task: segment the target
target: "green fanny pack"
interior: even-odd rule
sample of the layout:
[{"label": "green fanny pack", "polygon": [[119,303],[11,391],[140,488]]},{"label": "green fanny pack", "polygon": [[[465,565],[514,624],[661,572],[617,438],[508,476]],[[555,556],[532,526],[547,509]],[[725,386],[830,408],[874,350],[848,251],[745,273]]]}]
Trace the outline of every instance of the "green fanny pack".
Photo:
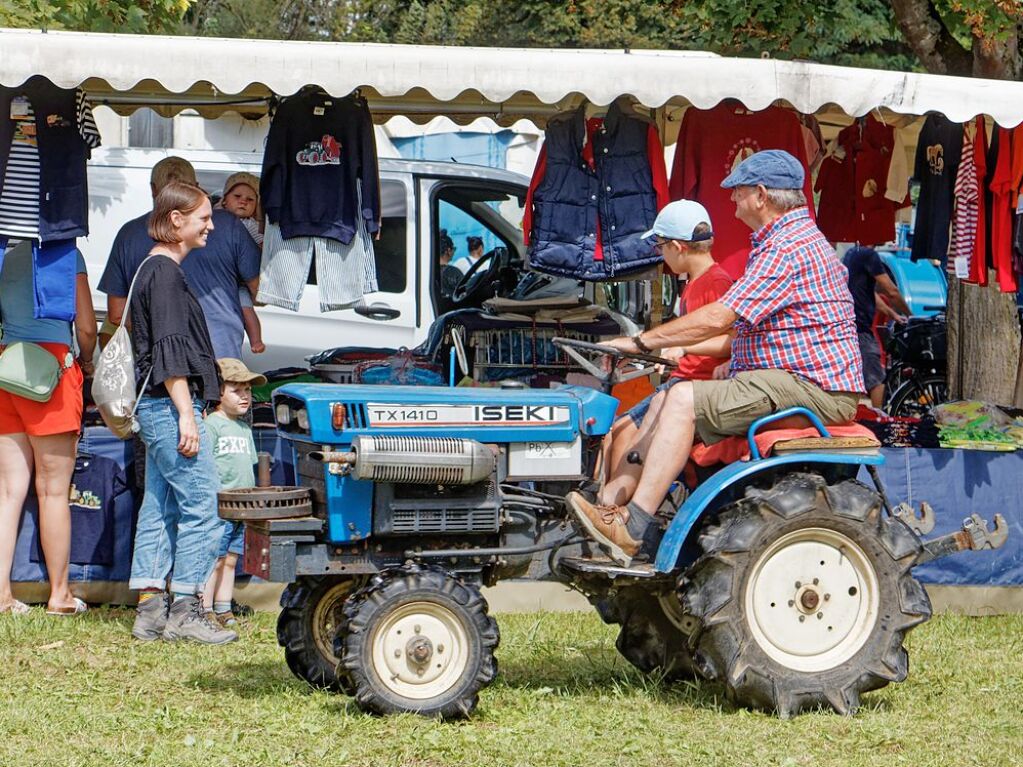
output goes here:
[{"label": "green fanny pack", "polygon": [[72,366],[74,358],[69,350],[66,356],[62,367],[54,355],[38,344],[27,342],[15,342],[8,345],[0,355],[0,388],[12,394],[37,402],[45,402],[50,399],[64,371]]}]

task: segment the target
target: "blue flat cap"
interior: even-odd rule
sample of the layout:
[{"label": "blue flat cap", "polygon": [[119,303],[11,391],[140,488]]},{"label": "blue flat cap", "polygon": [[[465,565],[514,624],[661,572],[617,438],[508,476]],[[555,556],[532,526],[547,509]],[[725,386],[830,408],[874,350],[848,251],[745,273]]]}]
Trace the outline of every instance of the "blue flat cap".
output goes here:
[{"label": "blue flat cap", "polygon": [[805,178],[805,171],[801,163],[792,155],[784,150],[772,150],[759,151],[742,161],[721,183],[721,187],[728,189],[740,186],[753,186],[762,185],[768,189],[802,189]]}]

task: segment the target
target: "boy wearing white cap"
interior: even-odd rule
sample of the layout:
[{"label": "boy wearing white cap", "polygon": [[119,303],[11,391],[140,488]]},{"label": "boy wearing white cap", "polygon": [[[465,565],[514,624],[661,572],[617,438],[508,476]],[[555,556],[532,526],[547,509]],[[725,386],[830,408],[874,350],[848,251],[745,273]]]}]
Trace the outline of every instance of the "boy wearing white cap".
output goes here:
[{"label": "boy wearing white cap", "polygon": [[[716,369],[727,364],[730,356],[731,333],[725,333],[705,341],[686,347],[664,349],[660,356],[677,361],[677,367],[655,393],[633,407],[614,426],[605,445],[605,483],[602,497],[605,503],[615,504],[624,503],[633,493],[638,480],[637,471],[626,471],[630,455],[645,455],[648,442],[668,389],[682,380],[710,380]],[[676,274],[687,274],[688,281],[680,299],[680,316],[720,299],[732,285],[732,278],[712,257],[713,233],[709,214],[700,203],[689,200],[678,200],[667,205],[660,211],[650,231],[644,234],[644,238],[655,238],[655,247],[669,269]]]}]

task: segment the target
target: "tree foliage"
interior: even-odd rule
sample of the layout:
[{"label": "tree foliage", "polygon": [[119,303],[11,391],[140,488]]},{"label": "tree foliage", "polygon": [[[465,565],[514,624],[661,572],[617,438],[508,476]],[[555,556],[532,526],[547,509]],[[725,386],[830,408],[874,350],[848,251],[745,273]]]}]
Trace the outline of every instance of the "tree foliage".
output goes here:
[{"label": "tree foliage", "polygon": [[182,19],[191,4],[191,0],[144,0],[140,2],[128,2],[124,0],[0,0],[0,26],[104,32],[149,33],[163,33],[177,30]]}]

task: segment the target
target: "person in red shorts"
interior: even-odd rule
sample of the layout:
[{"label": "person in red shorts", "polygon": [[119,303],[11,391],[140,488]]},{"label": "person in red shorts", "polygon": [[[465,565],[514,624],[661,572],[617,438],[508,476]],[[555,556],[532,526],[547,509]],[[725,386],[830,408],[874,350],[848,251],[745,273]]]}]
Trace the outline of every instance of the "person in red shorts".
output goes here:
[{"label": "person in red shorts", "polygon": [[[603,450],[605,481],[601,495],[601,503],[612,505],[625,504],[635,491],[639,473],[628,470],[630,455],[645,455],[653,428],[669,389],[682,380],[711,380],[716,369],[727,364],[730,356],[731,334],[725,333],[686,348],[678,347],[663,350],[660,356],[677,361],[677,367],[656,392],[629,410],[612,428]],[[646,237],[653,237],[666,266],[675,273],[688,275],[688,282],[680,298],[680,315],[684,315],[721,298],[733,284],[732,278],[712,257],[713,235],[709,214],[701,204],[690,200],[679,200],[664,206]]]},{"label": "person in red shorts", "polygon": [[71,525],[69,493],[83,411],[83,377],[91,374],[97,328],[84,261],[80,252],[77,256],[75,333],[79,351],[78,361],[71,355],[72,325],[67,321],[33,318],[33,251],[31,243],[23,242],[6,251],[0,271],[0,315],[3,331],[0,347],[20,341],[36,343],[54,355],[64,370],[49,401],[37,402],[0,390],[0,613],[26,614],[29,608],[13,597],[10,578],[19,523],[34,471],[39,508],[40,541],[51,589],[46,614],[62,616],[85,612],[86,604],[72,594],[68,580]]}]

